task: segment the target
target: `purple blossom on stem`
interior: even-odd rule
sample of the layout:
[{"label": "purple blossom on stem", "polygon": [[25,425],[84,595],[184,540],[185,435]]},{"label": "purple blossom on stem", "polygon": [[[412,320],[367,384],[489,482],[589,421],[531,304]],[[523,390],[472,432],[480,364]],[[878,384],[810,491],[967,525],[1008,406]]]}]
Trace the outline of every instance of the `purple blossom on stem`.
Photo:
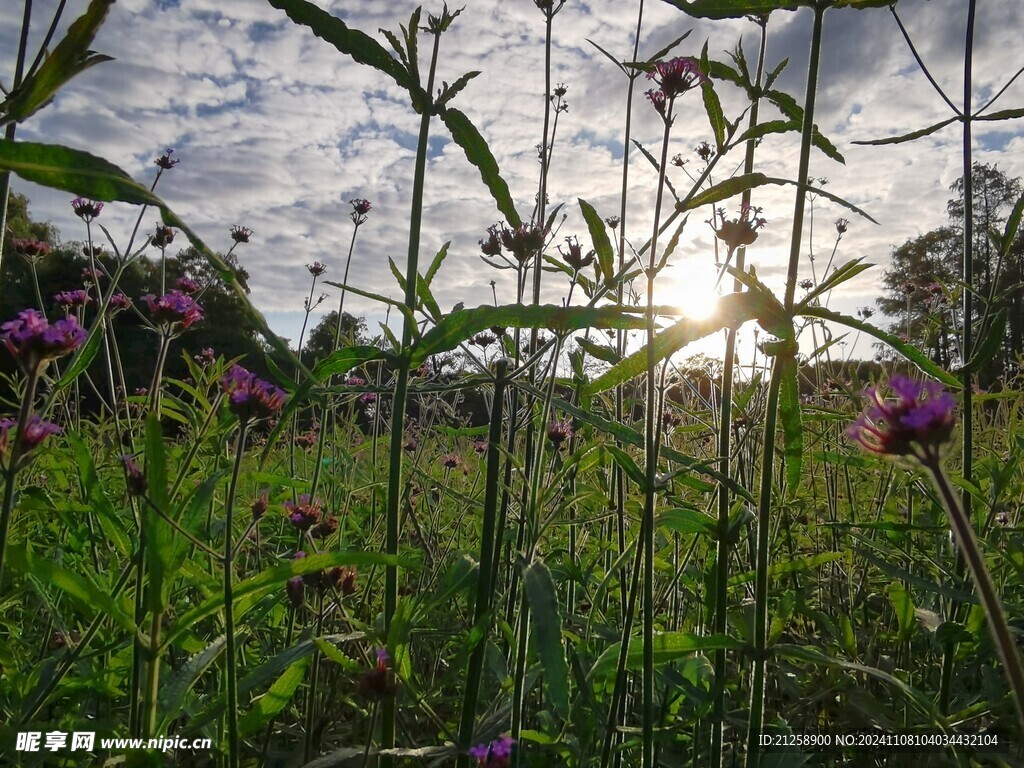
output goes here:
[{"label": "purple blossom on stem", "polygon": [[510,762],[514,741],[508,734],[503,734],[488,744],[482,744],[472,747],[468,752],[469,756],[478,761],[479,768],[505,768]]},{"label": "purple blossom on stem", "polygon": [[664,119],[670,119],[668,112],[675,98],[704,83],[707,79],[694,59],[686,57],[678,57],[665,61],[656,62],[652,71],[648,73],[647,78],[654,81],[658,88],[647,91],[647,96],[656,110]]},{"label": "purple blossom on stem", "polygon": [[243,422],[253,419],[267,418],[279,412],[284,405],[285,395],[283,390],[259,378],[241,366],[235,364],[223,375],[221,382],[222,388],[228,397],[230,410]]},{"label": "purple blossom on stem", "polygon": [[111,314],[128,308],[131,304],[130,300],[122,293],[116,293],[111,295],[108,304]]},{"label": "purple blossom on stem", "polygon": [[168,147],[163,154],[154,160],[154,163],[162,170],[169,170],[180,163],[180,159],[172,159],[171,156],[174,152],[174,150]]},{"label": "purple blossom on stem", "polygon": [[556,450],[561,450],[565,441],[571,439],[574,434],[571,421],[567,420],[556,421],[551,423],[548,428],[547,435]]},{"label": "purple blossom on stem", "polygon": [[956,421],[954,398],[935,381],[920,382],[904,375],[893,375],[887,387],[895,397],[894,401],[887,398],[880,388],[869,388],[863,393],[870,403],[847,431],[847,436],[861,445],[865,450],[882,455],[914,458],[928,466],[937,466],[942,446],[949,441]]},{"label": "purple blossom on stem", "polygon": [[80,218],[87,223],[99,216],[103,208],[104,204],[101,202],[84,199],[80,197],[73,199],[71,205],[74,213]]},{"label": "purple blossom on stem", "polygon": [[244,226],[238,225],[233,225],[230,230],[230,236],[235,243],[248,243],[253,232],[252,230]]},{"label": "purple blossom on stem", "polygon": [[72,351],[84,341],[87,332],[78,325],[77,317],[69,316],[50,324],[42,313],[34,309],[28,309],[20,312],[15,320],[9,321],[0,326],[0,338],[23,371],[27,373],[36,371],[47,362]]},{"label": "purple blossom on stem", "polygon": [[297,502],[286,501],[284,506],[290,522],[294,527],[302,531],[308,531],[319,519],[321,514],[320,501],[312,500],[309,494],[301,494]]},{"label": "purple blossom on stem", "polygon": [[140,297],[148,306],[152,321],[157,325],[179,325],[183,330],[203,319],[203,311],[201,306],[191,297],[179,290],[175,289],[160,297],[155,297],[152,293]]},{"label": "purple blossom on stem", "polygon": [[86,289],[75,289],[77,290],[63,291],[54,294],[53,299],[54,303],[66,310],[78,307],[83,307],[92,300]]},{"label": "purple blossom on stem", "polygon": [[362,225],[367,219],[367,213],[371,210],[372,206],[368,200],[358,198],[350,201],[353,209],[350,215],[352,220],[356,227]]},{"label": "purple blossom on stem", "polygon": [[49,243],[33,238],[14,238],[12,241],[12,246],[17,253],[29,261],[33,262],[47,255],[51,252],[52,248]]},{"label": "purple blossom on stem", "polygon": [[197,280],[184,276],[176,279],[175,284],[176,288],[182,292],[191,295],[199,292],[201,286]]},{"label": "purple blossom on stem", "polygon": [[44,420],[37,414],[33,414],[28,420],[23,433],[20,437],[21,452],[25,453],[29,453],[37,447],[48,437],[52,435],[57,435],[62,433],[62,428],[55,424]]},{"label": "purple blossom on stem", "polygon": [[307,265],[307,269],[313,277],[318,277],[324,274],[327,269],[326,265],[316,260],[313,264]]}]

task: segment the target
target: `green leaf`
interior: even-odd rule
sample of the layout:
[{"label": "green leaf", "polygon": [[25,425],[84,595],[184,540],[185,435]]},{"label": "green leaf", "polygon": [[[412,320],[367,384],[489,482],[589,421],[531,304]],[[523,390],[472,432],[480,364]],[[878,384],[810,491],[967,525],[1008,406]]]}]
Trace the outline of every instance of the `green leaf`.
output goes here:
[{"label": "green leaf", "polygon": [[612,348],[600,345],[584,337],[580,337],[576,339],[577,346],[591,356],[608,363],[613,364],[619,361],[619,357],[616,351]]},{"label": "green leaf", "polygon": [[6,562],[15,570],[34,577],[43,584],[54,587],[60,591],[82,609],[90,613],[99,612],[133,635],[136,629],[134,621],[111,596],[84,577],[63,568],[48,558],[38,558],[28,545],[7,547]]},{"label": "green leaf", "polygon": [[469,162],[478,169],[499,210],[511,227],[518,227],[522,222],[516,210],[507,184],[501,175],[496,161],[483,137],[465,114],[453,108],[444,108],[440,115],[450,132],[454,141],[463,149]]},{"label": "green leaf", "polygon": [[1024,117],[1024,108],[1014,108],[1003,110],[983,115],[974,116],[972,119],[976,121],[999,121],[1019,118]]},{"label": "green leaf", "polygon": [[0,125],[12,121],[21,122],[49,103],[60,88],[75,76],[97,64],[113,60],[109,56],[98,54],[88,49],[115,0],[92,0],[86,12],[72,23],[66,35],[46,57],[38,70],[31,74],[0,106]]},{"label": "green leaf", "polygon": [[853,141],[852,143],[858,145],[871,145],[875,146],[900,144],[918,139],[932,134],[954,122],[960,120],[960,116],[954,116],[930,126],[902,135],[880,139],[873,140]]},{"label": "green leaf", "polygon": [[[763,95],[778,108],[782,113],[802,127],[804,111],[792,96],[783,92],[775,90],[766,90]],[[817,127],[812,127],[812,144],[830,158],[845,165],[845,160],[832,143],[818,131]]]},{"label": "green leaf", "polygon": [[803,307],[798,314],[825,320],[843,325],[877,338],[902,355],[926,374],[939,380],[947,386],[959,389],[962,383],[954,376],[933,362],[916,347],[902,341],[897,337],[878,328],[855,318],[820,307]]},{"label": "green leaf", "polygon": [[916,619],[915,608],[909,593],[902,583],[894,580],[887,589],[887,595],[896,615],[899,629],[898,636],[900,641],[909,640],[916,626]]},{"label": "green leaf", "polygon": [[730,146],[738,146],[749,140],[758,139],[771,134],[780,134],[800,130],[800,124],[792,120],[780,120],[762,122],[746,130],[741,135],[731,142]]},{"label": "green leaf", "polygon": [[515,304],[498,306],[484,306],[453,312],[444,317],[413,346],[411,364],[415,367],[431,355],[451,350],[474,335],[493,326],[516,328],[543,328],[562,332],[595,328],[639,329],[645,327],[645,320],[635,312],[627,312],[620,308]]},{"label": "green leaf", "polygon": [[568,669],[564,654],[560,616],[556,590],[549,570],[543,561],[537,559],[524,570],[523,580],[525,593],[534,616],[531,626],[533,637],[540,662],[544,672],[544,680],[549,698],[555,712],[563,719],[568,718],[569,708]]},{"label": "green leaf", "polygon": [[252,708],[240,720],[238,724],[239,732],[243,738],[252,734],[265,727],[290,701],[304,678],[310,659],[306,657],[288,667],[271,686],[265,694],[257,699]]},{"label": "green leaf", "polygon": [[444,106],[454,98],[459,92],[463,90],[470,80],[480,75],[481,71],[471,71],[458,78],[455,82],[449,85],[445,82],[442,92],[435,103],[435,106],[439,108]]},{"label": "green leaf", "polygon": [[[710,317],[701,319],[683,318],[657,335],[653,341],[655,348],[655,363],[660,362],[692,342],[709,335],[724,327],[738,326],[759,316],[764,308],[762,296],[752,293],[726,295],[719,299],[716,310]],[[596,394],[610,389],[643,373],[648,368],[647,349],[645,347],[621,361],[584,388],[584,394]]]},{"label": "green leaf", "polygon": [[443,244],[434,257],[424,277],[425,281],[429,285],[437,273],[448,253],[451,242],[450,240]]},{"label": "green leaf", "polygon": [[[677,203],[677,210],[685,211],[716,203],[734,196],[747,190],[770,184],[800,186],[798,182],[780,178],[770,177],[758,172],[733,177],[717,184],[685,201]],[[807,191],[828,199],[852,211],[876,224],[876,220],[860,208],[818,187],[804,185]]]},{"label": "green leaf", "polygon": [[720,100],[710,79],[706,79],[701,85],[701,89],[704,106],[713,132],[716,148],[720,149],[725,146],[727,125]]},{"label": "green leaf", "polygon": [[25,180],[85,197],[107,202],[116,200],[136,204],[160,205],[160,200],[144,186],[136,182],[121,169],[105,160],[83,151],[57,145],[0,140],[0,170],[11,171]]},{"label": "green leaf", "polygon": [[738,18],[750,15],[756,15],[767,14],[775,10],[784,10],[791,11],[803,6],[813,6],[813,0],[664,0],[669,4],[678,8],[693,17],[713,19]]},{"label": "green leaf", "polygon": [[634,459],[627,453],[613,444],[607,444],[604,447],[612,456],[616,464],[618,464],[634,483],[642,490],[646,488],[647,484],[646,476],[643,470],[641,470]]},{"label": "green leaf", "polygon": [[613,282],[615,273],[614,260],[614,251],[605,227],[604,222],[591,204],[581,198],[577,198],[580,208],[588,227],[590,236],[596,252],[599,267],[606,285],[611,286]]},{"label": "green leaf", "polygon": [[318,362],[313,372],[314,376],[320,381],[325,381],[334,375],[347,373],[351,369],[362,365],[370,361],[390,357],[378,347],[366,345],[353,345],[355,346],[342,347]]},{"label": "green leaf", "polygon": [[813,300],[841,284],[850,280],[875,265],[863,262],[863,257],[849,261],[844,264],[827,276],[825,280],[811,291],[799,303],[796,310],[797,314],[806,306],[810,305]]},{"label": "green leaf", "polygon": [[[816,568],[824,564],[846,558],[847,552],[826,552],[777,562],[768,568],[768,575],[773,578]],[[730,576],[728,583],[730,587],[739,586],[754,581],[755,571],[748,571]]]},{"label": "green leaf", "polygon": [[[691,654],[719,650],[741,650],[745,645],[739,640],[727,635],[719,634],[701,636],[685,632],[664,632],[653,635],[653,652],[655,666],[662,665]],[[590,678],[596,680],[608,680],[615,675],[621,643],[617,642],[609,646],[596,661],[590,672]],[[626,667],[628,671],[641,668],[643,657],[643,648],[639,638],[632,638],[628,648]]]},{"label": "green leaf", "polygon": [[678,533],[691,534],[702,534],[717,540],[717,522],[710,516],[693,507],[679,507],[660,511],[657,520],[657,525]]},{"label": "green leaf", "polygon": [[341,52],[352,57],[356,62],[370,66],[394,79],[397,84],[408,89],[414,86],[418,88],[418,84],[412,82],[406,69],[386,51],[384,47],[363,32],[349,27],[339,18],[332,15],[305,0],[268,0],[271,6],[284,11],[293,22],[307,27],[318,37],[332,45]]},{"label": "green leaf", "polygon": [[186,695],[220,654],[226,643],[226,635],[221,635],[201,651],[193,655],[174,675],[170,680],[162,683],[159,694],[159,703],[162,721],[165,727],[169,721],[180,716]]},{"label": "green leaf", "polygon": [[[649,162],[660,175],[660,164],[656,158],[640,143],[633,138],[632,142],[634,145]],[[675,200],[679,201],[679,196],[670,180],[666,176],[664,180],[666,186],[669,190]]]}]

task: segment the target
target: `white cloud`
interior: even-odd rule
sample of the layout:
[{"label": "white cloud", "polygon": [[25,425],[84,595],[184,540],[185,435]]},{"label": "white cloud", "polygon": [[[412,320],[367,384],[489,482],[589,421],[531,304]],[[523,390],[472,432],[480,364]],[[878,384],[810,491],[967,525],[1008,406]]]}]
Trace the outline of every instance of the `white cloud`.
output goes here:
[{"label": "white cloud", "polygon": [[[307,262],[328,263],[328,279],[340,279],[351,235],[348,200],[364,196],[375,204],[368,223],[360,231],[350,280],[371,291],[399,295],[386,258],[405,264],[417,118],[398,86],[369,68],[357,65],[268,5],[249,0],[124,0],[115,5],[93,48],[117,58],[80,76],[46,109],[19,130],[19,137],[84,147],[117,163],[141,180],[152,179],[152,159],[173,145],[183,163],[165,176],[157,191],[215,247],[226,248],[228,226],[241,222],[257,233],[240,255],[252,275],[253,299],[289,335],[308,289]],[[943,223],[948,186],[961,174],[958,124],[917,142],[891,147],[859,147],[850,143],[908,132],[945,118],[950,112],[917,68],[890,14],[877,10],[829,12],[818,95],[818,123],[846,157],[845,168],[815,153],[810,173],[829,178],[828,191],[867,209],[881,224],[877,227],[831,203],[817,201],[814,246],[821,268],[834,241],[833,220],[840,215],[853,219],[837,259],[865,256],[883,266],[891,246]],[[566,202],[562,235],[586,233],[575,198],[588,198],[603,215],[618,214],[626,77],[589,43],[590,39],[621,59],[631,58],[635,10],[613,0],[570,2],[555,19],[551,82],[568,84],[569,112],[560,116],[548,194],[553,204]],[[437,85],[474,68],[483,71],[454,101],[481,129],[501,167],[521,213],[529,213],[536,191],[543,96],[543,22],[533,3],[473,0],[443,39]],[[421,263],[448,239],[452,250],[434,290],[441,307],[488,302],[493,278],[502,301],[514,298],[511,274],[487,269],[475,243],[499,216],[478,176],[438,120],[433,122],[434,153],[428,165]],[[962,88],[963,6],[958,0],[904,1],[899,11],[939,84],[956,100]],[[713,58],[733,49],[740,34],[749,62],[757,55],[758,28],[747,21],[715,23],[691,20],[667,4],[646,4],[641,57],[693,29],[675,53],[695,56],[706,41]],[[979,101],[990,97],[1019,63],[1006,60],[1016,47],[1017,2],[1002,0],[979,8],[974,74]],[[779,289],[788,254],[793,188],[760,188],[754,195],[770,222],[749,257],[769,284]],[[777,85],[802,102],[810,12],[774,14],[769,25],[768,64],[791,58]],[[687,269],[713,259],[708,210],[693,212],[665,282],[685,297]],[[406,24],[415,4],[347,1],[318,3],[388,45],[376,30]],[[1012,123],[977,127],[976,158],[1024,176],[1021,129]],[[656,175],[646,159],[631,150],[629,238],[639,246],[652,225]],[[679,153],[698,168],[692,149],[711,134],[697,94],[689,94],[680,109],[668,156]],[[17,182],[32,197],[34,215],[55,221],[69,240],[82,235],[63,195]],[[796,177],[797,137],[766,137],[758,152],[759,169],[771,175]],[[639,78],[634,97],[633,136],[655,153],[662,128],[643,96],[648,81]],[[833,300],[847,312],[876,298],[881,266],[852,283]],[[0,20],[0,72],[11,72],[19,18],[12,13]],[[129,233],[137,212],[125,206],[109,206],[102,219],[114,232]],[[730,119],[746,106],[737,90],[723,83],[717,86]],[[1000,98],[997,108],[1020,106],[1024,90],[1019,82]],[[383,318],[381,308],[353,295],[348,306]],[[566,286],[554,277],[544,294],[547,301],[560,301]],[[723,160],[715,180],[739,166],[740,152]],[[430,38],[420,34],[420,67],[426,72]],[[681,191],[688,187],[684,174],[674,167],[671,176]],[[37,13],[45,15],[56,3],[36,2]],[[804,243],[801,274],[812,270]],[[85,6],[77,2],[64,24]]]}]

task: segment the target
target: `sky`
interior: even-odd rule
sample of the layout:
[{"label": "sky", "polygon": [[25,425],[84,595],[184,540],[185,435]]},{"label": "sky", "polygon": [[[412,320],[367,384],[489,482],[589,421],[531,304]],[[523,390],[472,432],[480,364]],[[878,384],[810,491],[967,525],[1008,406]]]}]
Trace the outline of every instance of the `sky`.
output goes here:
[{"label": "sky", "polygon": [[[103,156],[146,184],[155,174],[154,158],[170,147],[182,162],[162,178],[156,192],[216,250],[228,249],[232,224],[252,228],[251,242],[236,252],[250,274],[251,298],[279,334],[296,342],[310,288],[308,265],[318,260],[328,267],[322,280],[341,280],[352,232],[350,199],[365,198],[374,206],[356,241],[349,281],[358,288],[401,299],[387,260],[406,264],[415,145],[419,122],[404,92],[373,70],[357,64],[261,0],[118,0],[92,48],[116,58],[75,78],[49,106],[19,127],[17,139],[65,144]],[[892,247],[945,223],[949,187],[961,174],[961,130],[956,124],[921,140],[896,146],[868,147],[851,143],[905,133],[949,117],[949,108],[922,75],[888,10],[827,12],[817,104],[817,124],[846,158],[845,167],[815,151],[810,176],[828,179],[827,190],[870,212],[877,225],[822,199],[816,200],[804,238],[800,277],[820,276],[835,243],[835,219],[851,219],[834,263],[861,257],[877,265],[832,295],[830,307],[849,313],[874,302]],[[559,116],[548,185],[550,204],[566,203],[559,238],[574,234],[590,247],[576,198],[585,198],[605,217],[618,213],[622,172],[626,79],[592,42],[621,60],[631,59],[638,3],[621,0],[567,0],[553,24],[552,82],[566,84],[569,111]],[[529,215],[536,192],[544,97],[544,19],[531,0],[465,0],[465,9],[441,40],[437,80],[451,82],[470,69],[482,71],[454,100],[486,138],[522,215]],[[482,262],[478,242],[501,217],[477,173],[438,120],[432,123],[420,259],[425,264],[450,239],[450,253],[432,288],[441,308],[492,303],[491,280],[500,304],[515,301],[515,278]],[[900,0],[899,12],[925,64],[954,102],[961,101],[966,4],[959,0]],[[756,57],[759,31],[751,21],[695,21],[667,3],[645,2],[639,56],[644,59],[689,30],[675,55],[698,55],[706,41],[711,57],[725,60],[740,40],[750,61]],[[715,272],[710,211],[695,211],[658,283],[656,300],[695,314],[706,312]],[[987,101],[1024,62],[1016,60],[1021,16],[1019,0],[990,0],[978,6],[973,77],[976,109]],[[793,187],[761,188],[753,199],[768,222],[746,257],[763,281],[781,293],[792,227]],[[774,13],[768,26],[767,65],[790,60],[775,86],[804,101],[811,12]],[[690,187],[685,173],[701,169],[693,149],[712,134],[696,91],[679,102],[668,153],[689,160],[669,177],[681,191]],[[976,124],[974,160],[996,164],[1011,177],[1024,176],[1024,122]],[[657,174],[636,150],[630,152],[627,236],[637,247],[647,239],[653,223]],[[407,24],[415,3],[318,0],[317,4],[388,45],[377,29]],[[69,195],[15,180],[14,189],[29,196],[33,216],[56,223],[65,242],[84,238],[84,226],[71,214]],[[758,148],[758,170],[772,176],[797,177],[798,136],[768,136]],[[22,12],[21,3],[7,0],[0,18],[0,82],[10,83]],[[659,149],[663,125],[643,96],[644,80],[633,100],[633,137],[654,153]],[[101,221],[123,245],[139,211],[123,203],[105,207]],[[57,0],[35,0],[30,50],[36,51]],[[371,333],[385,317],[382,306],[349,294],[345,310],[368,317]],[[739,117],[746,104],[734,87],[718,84],[727,119]],[[561,303],[567,291],[565,277],[545,276],[544,302]],[[1024,106],[1024,85],[1018,80],[999,98],[995,110]],[[743,154],[737,149],[720,161],[715,181],[738,169]],[[309,322],[338,305],[338,289],[322,286],[328,295]],[[63,27],[86,8],[86,0],[69,0]],[[149,211],[141,224],[151,232],[157,216]],[[739,199],[722,204],[734,215]],[[762,119],[779,117],[768,107]]]}]

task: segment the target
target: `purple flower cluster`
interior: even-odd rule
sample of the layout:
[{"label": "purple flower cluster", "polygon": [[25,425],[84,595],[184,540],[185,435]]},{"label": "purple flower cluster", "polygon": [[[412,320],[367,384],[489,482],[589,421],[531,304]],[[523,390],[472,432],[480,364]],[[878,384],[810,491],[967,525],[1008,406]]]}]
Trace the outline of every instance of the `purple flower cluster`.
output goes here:
[{"label": "purple flower cluster", "polygon": [[321,513],[320,501],[311,499],[310,494],[301,494],[297,502],[286,501],[284,506],[290,522],[294,527],[302,531],[306,531],[319,521]]},{"label": "purple flower cluster", "polygon": [[35,372],[50,360],[71,352],[83,342],[86,333],[73,315],[50,324],[45,316],[36,309],[28,309],[20,312],[15,320],[9,321],[0,326],[0,338],[25,373]]},{"label": "purple flower cluster", "polygon": [[565,442],[573,437],[574,432],[572,426],[572,422],[567,419],[559,421],[555,421],[549,424],[547,435],[556,450],[561,450]]},{"label": "purple flower cluster", "polygon": [[91,297],[86,289],[75,289],[77,290],[62,291],[53,295],[53,300],[56,305],[66,310],[84,306],[91,301]]},{"label": "purple flower cluster", "polygon": [[394,696],[398,690],[398,685],[394,673],[388,665],[389,657],[385,649],[379,648],[376,652],[376,666],[365,672],[360,676],[357,686],[357,692],[365,698],[376,701]]},{"label": "purple flower cluster", "polygon": [[358,198],[350,201],[353,209],[350,215],[353,222],[357,227],[363,224],[367,219],[367,215],[372,207],[371,203],[367,200]]},{"label": "purple flower cluster", "polygon": [[[49,436],[61,434],[62,430],[58,425],[45,421],[35,413],[29,417],[23,433],[18,437],[19,447],[19,454],[23,456],[34,450]],[[11,452],[11,432],[16,426],[16,420],[11,418],[0,419],[0,455],[6,462]]]},{"label": "purple flower cluster", "polygon": [[739,247],[744,247],[752,244],[758,237],[757,231],[768,222],[760,216],[762,209],[748,205],[741,206],[738,218],[726,221],[724,208],[716,209],[715,218],[708,222],[714,230],[717,238],[725,243],[731,253]]},{"label": "purple flower cluster", "polygon": [[230,410],[243,422],[253,419],[267,418],[276,414],[282,409],[285,399],[285,394],[283,390],[259,378],[241,366],[234,364],[221,379],[221,387],[228,397]]},{"label": "purple flower cluster", "polygon": [[152,293],[140,297],[148,306],[152,321],[158,325],[179,325],[183,330],[203,319],[203,311],[201,306],[191,297],[179,290],[175,289],[160,297],[155,297]]},{"label": "purple flower cluster", "polygon": [[652,71],[647,74],[648,79],[653,80],[658,87],[647,91],[646,95],[658,113],[667,119],[671,116],[666,112],[673,100],[677,97],[705,82],[707,78],[701,71],[695,59],[685,57],[677,57],[667,61],[656,62]]},{"label": "purple flower cluster", "polygon": [[480,768],[505,768],[510,762],[514,740],[507,734],[503,734],[488,744],[481,744],[473,747],[468,751],[469,756],[477,761]]},{"label": "purple flower cluster", "polygon": [[99,216],[104,206],[102,202],[84,199],[78,196],[71,203],[72,209],[76,216],[77,216],[87,223]]},{"label": "purple flower cluster", "polygon": [[921,382],[904,375],[895,375],[890,379],[888,387],[895,396],[895,401],[888,400],[879,388],[866,389],[863,395],[871,401],[864,411],[847,430],[847,436],[869,451],[877,454],[899,457],[913,457],[926,464],[937,462],[940,457],[941,447],[949,440],[956,421],[955,410],[956,405],[952,396],[935,381]]}]

